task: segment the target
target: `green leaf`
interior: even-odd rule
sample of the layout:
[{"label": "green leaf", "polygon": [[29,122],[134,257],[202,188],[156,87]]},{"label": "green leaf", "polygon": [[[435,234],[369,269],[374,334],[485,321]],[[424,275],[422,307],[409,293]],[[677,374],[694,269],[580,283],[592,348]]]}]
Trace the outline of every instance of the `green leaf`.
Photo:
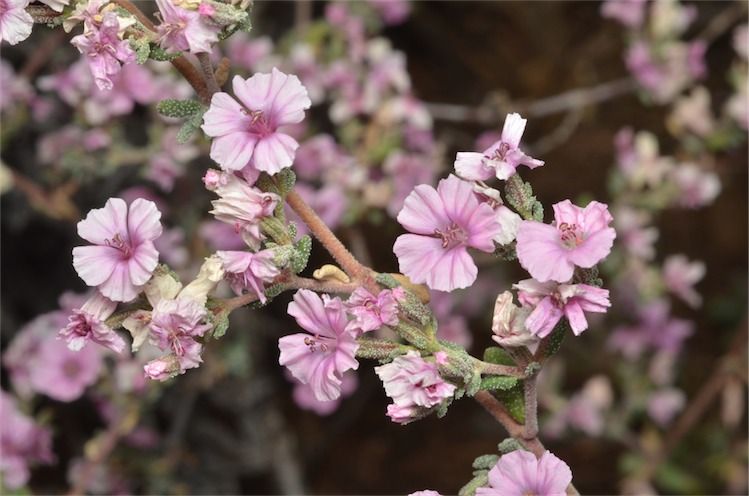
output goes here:
[{"label": "green leaf", "polygon": [[480,389],[485,390],[491,391],[502,390],[508,390],[516,386],[518,382],[518,379],[514,377],[502,376],[490,376],[482,378]]},{"label": "green leaf", "polygon": [[513,451],[524,449],[516,439],[510,437],[505,439],[499,443],[497,447],[499,452],[503,454],[507,454]]},{"label": "green leaf", "polygon": [[411,348],[395,342],[390,341],[364,338],[357,339],[359,346],[356,352],[356,356],[361,358],[383,360],[390,360],[405,353]]},{"label": "green leaf", "polygon": [[392,275],[385,273],[378,273],[376,277],[376,282],[385,287],[391,289],[399,286],[399,284]]},{"label": "green leaf", "polygon": [[492,393],[498,400],[502,402],[505,407],[513,418],[515,420],[520,423],[524,423],[525,418],[524,411],[524,395],[521,381],[518,381],[518,385],[508,390],[497,390]]},{"label": "green leaf", "polygon": [[293,273],[297,274],[301,272],[306,268],[312,248],[312,239],[307,235],[305,235],[294,244],[294,252],[291,257],[289,265]]},{"label": "green leaf", "polygon": [[458,496],[474,496],[478,488],[486,486],[488,483],[488,471],[484,471],[484,472],[477,475],[470,481],[459,490]]},{"label": "green leaf", "polygon": [[175,59],[181,56],[182,52],[170,53],[163,49],[157,44],[151,44],[149,55],[152,60],[159,61],[170,61]]},{"label": "green leaf", "polygon": [[172,118],[187,118],[201,111],[203,107],[198,101],[192,100],[186,100],[166,99],[159,102],[156,107],[157,111],[162,115]]},{"label": "green leaf", "polygon": [[526,220],[539,220],[537,217],[540,212],[541,220],[543,220],[543,208],[536,200],[531,185],[520,178],[519,174],[515,174],[506,181],[505,190],[505,197],[510,205]]},{"label": "green leaf", "polygon": [[148,40],[144,37],[145,38],[131,38],[130,41],[131,46],[135,52],[136,58],[137,63],[142,65],[148,60],[151,50],[150,44]]},{"label": "green leaf", "polygon": [[228,329],[229,325],[229,312],[224,310],[223,310],[216,314],[212,317],[213,329],[211,334],[212,338],[217,339],[223,337]]},{"label": "green leaf", "polygon": [[472,464],[472,468],[479,470],[489,470],[495,466],[499,459],[499,456],[495,454],[486,454],[477,457]]},{"label": "green leaf", "polygon": [[515,363],[511,356],[503,349],[499,347],[490,347],[484,350],[483,360],[486,362],[503,365],[514,366]]}]

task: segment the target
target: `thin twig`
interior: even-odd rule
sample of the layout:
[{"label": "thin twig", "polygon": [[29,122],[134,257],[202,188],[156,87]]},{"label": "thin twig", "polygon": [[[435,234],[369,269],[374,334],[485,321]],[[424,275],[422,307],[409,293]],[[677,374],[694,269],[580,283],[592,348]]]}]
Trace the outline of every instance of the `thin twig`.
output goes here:
[{"label": "thin twig", "polygon": [[537,380],[537,373],[533,373],[523,381],[524,393],[525,414],[524,437],[527,439],[532,439],[537,437],[539,431],[538,426],[538,403],[536,382]]},{"label": "thin twig", "polygon": [[704,41],[708,44],[710,44],[732,27],[746,18],[746,2],[735,2],[730,6],[711,19],[705,28],[698,34],[696,38]]},{"label": "thin twig", "polygon": [[206,85],[207,89],[211,94],[211,95],[220,91],[220,89],[215,77],[214,69],[208,53],[201,53],[196,55],[200,65]]}]

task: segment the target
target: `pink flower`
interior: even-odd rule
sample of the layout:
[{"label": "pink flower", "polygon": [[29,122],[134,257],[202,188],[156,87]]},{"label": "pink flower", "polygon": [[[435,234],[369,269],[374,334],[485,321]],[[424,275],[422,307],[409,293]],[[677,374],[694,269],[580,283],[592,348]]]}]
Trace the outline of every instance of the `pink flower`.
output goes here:
[{"label": "pink flower", "polygon": [[376,297],[363,287],[358,287],[351,295],[348,300],[346,305],[350,314],[354,316],[353,321],[362,332],[369,332],[380,328],[385,325],[390,326],[394,326],[398,324],[398,303],[391,290],[382,290]]},{"label": "pink flower", "polygon": [[10,45],[14,45],[24,40],[29,37],[32,31],[33,23],[33,19],[29,13],[25,10],[29,3],[29,0],[0,0],[0,42],[7,41]]},{"label": "pink flower", "polygon": [[684,163],[673,169],[671,173],[671,179],[679,191],[676,200],[676,204],[682,207],[696,209],[711,204],[721,191],[721,181],[715,173],[703,170],[695,164],[689,163]]},{"label": "pink flower", "polygon": [[178,358],[173,353],[156,359],[152,360],[145,364],[143,368],[144,370],[145,376],[152,380],[163,381],[170,379],[179,373],[183,372]]},{"label": "pink flower", "polygon": [[348,320],[342,301],[337,298],[331,299],[326,294],[322,300],[315,292],[302,289],[295,294],[294,299],[289,305],[288,312],[308,334],[300,333],[282,337],[279,341],[280,356],[279,363],[287,367],[294,377],[304,384],[310,385],[316,398],[321,401],[329,401],[337,399],[341,394],[342,374],[348,370],[357,369],[359,365],[355,358],[355,353],[358,347],[355,337],[355,330]]},{"label": "pink flower", "polygon": [[405,200],[412,190],[419,184],[430,183],[435,179],[436,171],[433,165],[433,162],[429,156],[417,154],[408,154],[397,151],[389,155],[383,164],[383,171],[392,178],[393,196],[388,203],[387,210],[392,216],[396,216],[403,206]]},{"label": "pink flower", "polygon": [[533,334],[542,338],[546,336],[551,332],[562,316],[566,317],[575,335],[579,335],[589,327],[584,312],[605,313],[610,306],[608,290],[584,284],[558,284],[552,281],[542,283],[532,279],[526,279],[512,286],[519,290],[519,299],[522,304],[536,307],[525,320],[525,327]]},{"label": "pink flower", "polygon": [[295,403],[301,408],[305,410],[311,411],[321,416],[326,416],[331,414],[339,408],[342,397],[348,397],[355,391],[358,386],[358,379],[356,373],[349,371],[342,375],[341,395],[338,399],[330,401],[321,401],[316,398],[310,385],[300,383],[294,380],[295,384],[293,392],[293,398]]},{"label": "pink flower", "polygon": [[101,25],[85,33],[74,37],[71,42],[87,59],[92,74],[98,87],[103,90],[110,90],[113,86],[112,77],[119,73],[122,64],[128,64],[134,61],[135,55],[128,42],[119,38],[118,34],[120,27],[118,18],[114,12],[108,12],[103,15]]},{"label": "pink flower", "polygon": [[639,310],[639,323],[635,326],[622,326],[614,330],[608,342],[610,348],[621,351],[623,355],[630,359],[636,359],[649,348],[671,353],[678,353],[683,345],[683,341],[694,332],[694,323],[683,319],[676,319],[671,317],[669,301],[661,299],[650,302]]},{"label": "pink flower", "polygon": [[665,427],[669,425],[677,414],[683,409],[686,403],[686,398],[684,392],[675,388],[666,388],[653,392],[648,399],[647,406],[648,415],[661,427]]},{"label": "pink flower", "polygon": [[304,117],[304,110],[310,107],[311,103],[306,90],[297,77],[283,73],[274,68],[271,74],[256,74],[246,80],[236,75],[233,81],[233,90],[240,103],[226,93],[220,92],[213,95],[209,110],[205,114],[202,128],[207,135],[213,138],[210,155],[224,170],[239,170],[249,165],[255,169],[272,175],[292,165],[295,152],[299,145],[295,139],[279,130],[283,126],[301,122]]},{"label": "pink flower", "polygon": [[514,175],[518,166],[522,164],[532,169],[544,165],[544,162],[533,158],[525,154],[519,147],[521,138],[524,132],[527,121],[517,113],[507,114],[500,139],[487,148],[483,153],[471,152],[458,152],[454,165],[456,173],[461,177],[468,180],[486,180],[494,176],[501,180],[505,180]]},{"label": "pink flower", "polygon": [[517,307],[513,302],[512,293],[505,291],[497,296],[495,303],[494,312],[492,322],[492,330],[493,334],[492,339],[503,347],[515,347],[532,345],[538,342],[537,338],[530,334],[525,325],[525,321],[530,313],[530,309],[523,307]]},{"label": "pink flower", "polygon": [[690,307],[695,308],[699,307],[702,303],[702,296],[694,289],[694,285],[702,279],[706,272],[705,264],[700,261],[690,262],[685,255],[673,255],[666,258],[663,268],[663,280],[667,289],[687,303]]},{"label": "pink flower", "polygon": [[254,292],[262,303],[267,302],[264,292],[264,283],[271,283],[281,272],[274,262],[274,250],[267,249],[254,253],[243,251],[218,251],[217,254],[222,261],[225,272],[225,278],[229,281],[232,288],[237,295],[241,294],[244,290],[248,289]]},{"label": "pink flower", "polygon": [[84,347],[87,341],[91,341],[110,349],[117,353],[121,353],[127,344],[116,332],[106,325],[105,321],[114,311],[117,304],[96,291],[80,309],[75,309],[69,318],[69,322],[66,327],[59,331],[58,336],[66,341],[70,350],[77,351]]},{"label": "pink flower", "polygon": [[615,19],[627,28],[637,28],[641,26],[645,17],[646,0],[606,0],[601,7],[601,16],[608,18]]},{"label": "pink flower", "polygon": [[151,342],[163,350],[169,350],[176,356],[180,366],[180,373],[188,369],[198,367],[202,360],[201,355],[202,345],[193,338],[202,336],[213,326],[203,323],[207,316],[205,308],[194,300],[189,298],[179,298],[175,300],[165,299],[158,302],[153,312],[150,325],[151,335]]},{"label": "pink flower", "polygon": [[388,414],[395,423],[406,423],[411,420],[419,408],[426,409],[439,405],[444,399],[451,397],[457,387],[443,380],[439,374],[437,364],[425,361],[418,352],[413,350],[396,358],[390,363],[374,368],[377,374],[383,382],[386,393],[393,401],[393,408],[388,408]]},{"label": "pink flower", "polygon": [[114,301],[128,302],[139,294],[141,288],[149,279],[158,262],[158,253],[152,241],[161,235],[160,213],[153,202],[138,198],[128,207],[124,200],[117,198],[110,198],[104,208],[91,210],[85,219],[78,223],[78,234],[94,245],[73,248],[73,265],[79,276],[88,286],[96,286],[103,295]]},{"label": "pink flower", "polygon": [[37,365],[30,369],[29,379],[33,389],[59,401],[68,402],[75,400],[81,396],[87,387],[93,385],[98,378],[102,368],[102,357],[100,348],[94,347],[85,347],[79,351],[72,351],[62,342],[53,338],[49,338],[42,342],[38,350],[38,355],[33,358]]},{"label": "pink flower", "polygon": [[430,288],[442,291],[449,291],[470,286],[476,280],[477,268],[467,250],[469,247],[490,253],[494,251],[493,238],[499,234],[500,226],[491,207],[478,201],[470,184],[452,175],[440,181],[437,190],[427,185],[418,185],[405,201],[403,209],[398,216],[398,220],[411,234],[400,235],[392,248],[398,258],[401,273],[406,275],[415,283],[426,283]]},{"label": "pink flower", "polygon": [[212,45],[218,41],[218,28],[210,26],[202,20],[201,12],[185,9],[176,5],[170,0],[155,0],[161,15],[162,22],[157,27],[159,42],[162,48],[173,51],[189,51],[193,53],[211,53]]},{"label": "pink flower", "polygon": [[583,208],[573,205],[568,199],[554,205],[555,223],[551,225],[533,221],[524,221],[519,228],[517,236],[517,253],[520,264],[529,272],[531,276],[541,282],[550,281],[565,282],[571,279],[575,266],[590,268],[594,266],[610,253],[616,234],[613,228],[607,226],[613,219],[608,210],[607,205],[594,201]]},{"label": "pink flower", "polygon": [[220,198],[211,202],[214,208],[211,212],[218,220],[234,226],[236,232],[241,235],[247,244],[255,249],[259,248],[262,235],[260,228],[260,223],[264,217],[272,215],[280,198],[275,193],[265,193],[233,175],[227,175],[225,184],[219,184],[215,191]]},{"label": "pink flower", "polygon": [[0,446],[2,446],[2,457],[0,457],[0,473],[2,473],[3,485],[12,490],[19,489],[27,483],[30,475],[29,470],[29,465],[40,463],[49,464],[56,460],[52,450],[52,434],[49,429],[38,424],[31,418],[19,411],[14,398],[5,392],[0,391],[0,417],[2,421],[0,425]]},{"label": "pink flower", "polygon": [[485,187],[478,184],[474,184],[474,190],[480,201],[488,204],[495,212],[497,220],[500,225],[500,230],[493,240],[500,245],[507,245],[516,239],[518,229],[522,221],[521,217],[503,204],[499,191],[493,188]]},{"label": "pink flower", "polygon": [[572,479],[572,474],[568,465],[547,450],[538,460],[532,452],[517,450],[502,456],[495,466],[489,471],[489,486],[476,489],[476,496],[523,496],[531,494],[542,496],[565,496],[567,487]]}]

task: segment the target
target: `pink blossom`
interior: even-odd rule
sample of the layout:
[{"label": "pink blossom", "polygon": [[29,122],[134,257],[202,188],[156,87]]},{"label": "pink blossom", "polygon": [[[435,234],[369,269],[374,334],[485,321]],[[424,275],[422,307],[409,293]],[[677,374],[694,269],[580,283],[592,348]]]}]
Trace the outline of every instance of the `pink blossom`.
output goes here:
[{"label": "pink blossom", "polygon": [[272,175],[292,165],[295,152],[299,145],[295,139],[280,131],[281,127],[301,122],[304,117],[304,110],[310,107],[311,102],[304,87],[296,76],[285,74],[274,68],[271,74],[256,74],[246,80],[236,75],[233,81],[233,90],[240,103],[228,94],[220,92],[213,95],[209,110],[205,114],[202,128],[208,136],[215,138],[212,142],[210,156],[225,170],[239,170],[249,165],[255,169]]},{"label": "pink blossom", "polygon": [[624,356],[630,359],[635,359],[648,349],[653,349],[671,353],[678,353],[682,346],[684,340],[694,332],[694,323],[683,319],[672,318],[668,301],[663,299],[659,299],[651,302],[639,310],[639,321],[637,325],[631,326],[620,326],[614,330],[607,345],[612,349],[620,351]]},{"label": "pink blossom", "polygon": [[505,180],[514,175],[518,166],[522,164],[532,169],[544,165],[544,162],[533,158],[525,154],[519,147],[520,143],[527,121],[517,113],[507,114],[500,139],[487,148],[483,153],[471,152],[459,152],[454,163],[456,173],[461,177],[468,180],[486,180],[494,176],[501,180]]},{"label": "pink blossom", "polygon": [[500,245],[507,245],[516,239],[518,229],[523,219],[516,213],[505,206],[501,198],[499,191],[493,188],[485,187],[477,183],[474,186],[474,190],[480,201],[488,204],[495,212],[497,220],[500,226],[500,230],[493,240]]},{"label": "pink blossom", "polygon": [[212,44],[218,42],[218,27],[208,25],[202,18],[201,12],[185,9],[175,4],[170,0],[156,0],[162,22],[156,27],[159,35],[159,42],[162,48],[173,51],[189,51],[193,53],[209,53],[212,49]]},{"label": "pink blossom", "polygon": [[368,0],[368,3],[381,15],[383,22],[387,25],[394,25],[399,24],[406,20],[410,12],[410,5],[408,1],[404,0]]},{"label": "pink blossom", "polygon": [[601,7],[601,15],[606,18],[610,18],[616,20],[628,28],[638,28],[642,25],[645,16],[646,0],[606,0]]},{"label": "pink blossom", "polygon": [[58,333],[59,337],[64,339],[72,351],[79,351],[89,340],[110,349],[117,353],[121,353],[127,345],[123,339],[104,322],[115,311],[116,303],[103,296],[96,290],[80,309],[75,309],[69,319],[69,324]]},{"label": "pink blossom", "polygon": [[694,285],[702,279],[706,272],[705,264],[700,261],[690,262],[685,255],[673,255],[666,258],[663,268],[663,281],[667,289],[680,298],[693,308],[699,307],[702,303],[702,296],[694,289]]},{"label": "pink blossom", "polygon": [[35,366],[31,368],[29,377],[30,383],[34,390],[59,401],[68,402],[75,400],[81,396],[87,387],[93,385],[98,378],[102,368],[102,360],[101,349],[97,347],[85,347],[78,351],[72,351],[60,340],[52,338],[43,341],[38,350],[38,355],[34,357]]},{"label": "pink blossom", "polygon": [[233,227],[224,223],[216,221],[206,221],[201,224],[198,230],[199,237],[213,250],[237,250],[242,248],[246,245]]},{"label": "pink blossom", "polygon": [[434,314],[438,321],[437,333],[437,337],[442,340],[446,340],[457,344],[464,348],[469,349],[473,341],[473,336],[469,328],[466,316],[467,312],[462,309],[455,309],[456,301],[453,294],[437,291],[431,291],[430,300],[430,306]]},{"label": "pink blossom", "polygon": [[355,358],[357,347],[355,328],[349,323],[342,301],[338,298],[332,299],[325,294],[323,300],[315,292],[302,289],[295,294],[294,299],[289,305],[288,312],[307,333],[300,333],[279,338],[280,364],[287,367],[296,379],[312,388],[315,398],[321,401],[329,401],[337,399],[341,394],[343,372],[353,369],[357,369],[359,364]]},{"label": "pink blossom", "polygon": [[240,31],[231,36],[225,43],[227,56],[234,66],[238,66],[246,70],[253,72],[263,72],[272,68],[265,63],[272,57],[273,47],[273,42],[269,36],[253,37],[250,38],[248,34]]},{"label": "pink blossom", "polygon": [[170,379],[179,373],[183,372],[179,359],[173,353],[157,359],[152,360],[144,365],[144,370],[145,376],[152,380],[163,381]]},{"label": "pink blossom", "polygon": [[392,290],[382,290],[376,297],[365,288],[359,286],[351,295],[346,303],[349,313],[354,317],[353,321],[362,332],[369,332],[380,328],[383,326],[394,326],[398,324],[398,303],[395,297]]},{"label": "pink blossom", "polygon": [[407,423],[418,408],[428,409],[439,404],[445,399],[451,397],[456,390],[456,386],[443,380],[435,363],[425,361],[418,352],[413,350],[396,358],[390,363],[375,368],[375,371],[383,382],[386,393],[393,401],[393,408],[388,408],[388,414],[395,423]]},{"label": "pink blossom", "polygon": [[546,336],[551,332],[562,316],[566,317],[575,335],[579,335],[589,327],[584,312],[605,313],[610,306],[609,297],[609,291],[585,284],[558,284],[552,281],[542,283],[532,279],[526,279],[512,286],[519,290],[519,299],[522,304],[536,307],[525,320],[525,327],[535,335],[542,338]]},{"label": "pink blossom", "polygon": [[476,490],[476,496],[524,496],[530,494],[548,496],[565,496],[567,487],[572,479],[572,474],[568,465],[547,450],[538,460],[532,452],[517,450],[502,456],[495,466],[489,471],[489,487],[481,487]]},{"label": "pink blossom", "polygon": [[29,0],[0,0],[0,42],[7,41],[10,45],[14,45],[24,40],[30,36],[34,22],[30,14],[25,10],[29,3]]},{"label": "pink blossom", "polygon": [[356,373],[349,371],[342,375],[341,395],[338,399],[330,401],[320,401],[315,396],[313,390],[309,384],[302,384],[295,380],[293,395],[294,402],[301,408],[305,410],[311,411],[321,416],[326,416],[331,414],[339,408],[342,398],[351,396],[358,386],[358,379]]},{"label": "pink blossom", "polygon": [[568,200],[553,205],[556,223],[549,225],[534,221],[524,221],[520,226],[517,236],[517,253],[520,264],[528,271],[533,278],[541,282],[551,281],[565,282],[571,279],[575,266],[590,268],[594,266],[610,253],[617,232],[608,225],[613,219],[608,210],[607,205],[594,201],[583,208],[574,205]]},{"label": "pink blossom", "polygon": [[[330,229],[335,230],[339,226],[348,206],[348,200],[344,192],[339,184],[327,184],[318,189],[300,181],[296,183],[295,190],[319,216]],[[297,231],[298,235],[303,235],[309,232],[306,225],[302,222],[294,211],[287,207],[287,215],[289,219],[296,221]]]},{"label": "pink blossom", "polygon": [[622,206],[615,211],[614,221],[621,245],[633,256],[647,260],[652,260],[655,255],[655,249],[654,244],[657,240],[659,236],[658,229],[650,224],[650,218],[649,213]]},{"label": "pink blossom", "polygon": [[91,210],[86,218],[78,223],[78,234],[94,245],[73,248],[73,265],[79,276],[90,286],[96,286],[103,295],[112,300],[126,302],[135,298],[144,284],[149,280],[153,271],[158,263],[158,253],[152,241],[161,235],[160,213],[153,202],[138,198],[128,206],[123,199],[110,198],[104,208]]},{"label": "pink blossom", "polygon": [[267,249],[255,253],[243,251],[218,251],[217,254],[222,261],[225,272],[225,278],[229,281],[232,288],[237,295],[242,294],[244,290],[250,290],[256,294],[262,303],[266,303],[267,300],[264,293],[264,283],[271,283],[281,272],[274,262],[275,255],[273,250]]},{"label": "pink blossom", "polygon": [[135,55],[128,42],[120,39],[118,35],[120,25],[117,15],[112,12],[108,12],[103,15],[103,19],[100,26],[85,33],[74,37],[71,42],[80,52],[86,56],[92,74],[98,87],[103,90],[111,90],[113,85],[112,77],[119,73],[122,64],[128,64],[134,61]]},{"label": "pink blossom", "polygon": [[392,248],[399,260],[400,271],[416,283],[426,283],[430,288],[442,291],[449,291],[470,286],[476,280],[477,268],[467,250],[469,247],[490,253],[494,251],[493,238],[499,233],[500,227],[493,210],[487,205],[479,202],[470,183],[452,175],[440,181],[437,190],[427,185],[418,185],[405,201],[403,209],[398,216],[398,220],[411,234],[400,235]]},{"label": "pink blossom", "polygon": [[684,163],[674,168],[671,172],[671,178],[678,190],[678,195],[675,203],[682,207],[696,209],[711,204],[721,191],[721,183],[719,178],[715,173],[703,170],[697,165],[690,163]]},{"label": "pink blossom", "polygon": [[175,270],[185,268],[190,261],[190,256],[185,237],[185,233],[183,229],[179,227],[175,227],[170,229],[165,230],[162,235],[154,241],[154,244],[164,262]]},{"label": "pink blossom", "polygon": [[651,393],[647,403],[647,410],[648,414],[659,426],[664,427],[668,426],[679,412],[683,409],[686,404],[686,398],[684,392],[675,388],[665,388]]},{"label": "pink blossom", "polygon": [[214,208],[211,212],[218,220],[234,226],[236,233],[241,234],[245,242],[254,249],[258,249],[263,236],[260,230],[260,223],[264,217],[271,216],[280,199],[276,194],[263,192],[256,188],[252,187],[244,181],[232,175],[227,175],[226,184],[220,184],[215,191],[220,198],[211,202]]},{"label": "pink blossom", "polygon": [[19,489],[27,483],[30,475],[29,470],[29,465],[41,463],[50,464],[56,459],[52,451],[52,434],[49,429],[38,424],[31,418],[25,415],[19,410],[13,397],[3,391],[0,391],[0,417],[2,421],[0,425],[0,446],[2,446],[2,457],[0,457],[0,473],[2,474],[3,486],[12,490]]},{"label": "pink blossom", "polygon": [[198,367],[202,360],[201,355],[202,345],[193,338],[203,336],[212,326],[203,322],[208,317],[205,308],[194,300],[189,298],[179,298],[174,300],[164,299],[158,302],[153,312],[150,325],[151,335],[151,342],[163,350],[169,350],[176,356],[180,366],[180,373],[188,369]]}]

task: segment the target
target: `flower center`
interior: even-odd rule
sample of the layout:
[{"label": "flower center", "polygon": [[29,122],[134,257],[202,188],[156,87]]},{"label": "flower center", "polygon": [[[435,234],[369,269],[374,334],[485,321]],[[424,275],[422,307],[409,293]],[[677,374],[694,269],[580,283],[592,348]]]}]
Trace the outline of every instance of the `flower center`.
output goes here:
[{"label": "flower center", "polygon": [[132,249],[130,245],[123,240],[120,233],[116,233],[112,239],[105,239],[105,245],[111,247],[115,248],[121,252],[124,258],[129,258],[132,254]]},{"label": "flower center", "polygon": [[250,117],[249,132],[262,136],[266,136],[273,133],[274,131],[271,127],[269,121],[261,110],[255,110],[248,112],[250,113],[244,112]]},{"label": "flower center", "polygon": [[434,236],[442,240],[442,248],[452,248],[456,246],[464,244],[467,240],[467,236],[464,230],[454,222],[442,230],[436,229],[434,231]]},{"label": "flower center", "polygon": [[575,224],[569,224],[565,222],[559,225],[558,229],[560,232],[560,238],[564,246],[568,248],[575,248],[581,244],[584,240],[584,235],[581,228]]},{"label": "flower center", "polygon": [[326,341],[331,341],[331,338],[320,337],[318,334],[313,337],[305,337],[304,343],[309,349],[311,353],[320,352],[325,353],[329,351],[331,347]]},{"label": "flower center", "polygon": [[505,142],[501,142],[498,147],[494,152],[494,155],[490,159],[504,161],[508,152],[511,148],[509,144]]}]

